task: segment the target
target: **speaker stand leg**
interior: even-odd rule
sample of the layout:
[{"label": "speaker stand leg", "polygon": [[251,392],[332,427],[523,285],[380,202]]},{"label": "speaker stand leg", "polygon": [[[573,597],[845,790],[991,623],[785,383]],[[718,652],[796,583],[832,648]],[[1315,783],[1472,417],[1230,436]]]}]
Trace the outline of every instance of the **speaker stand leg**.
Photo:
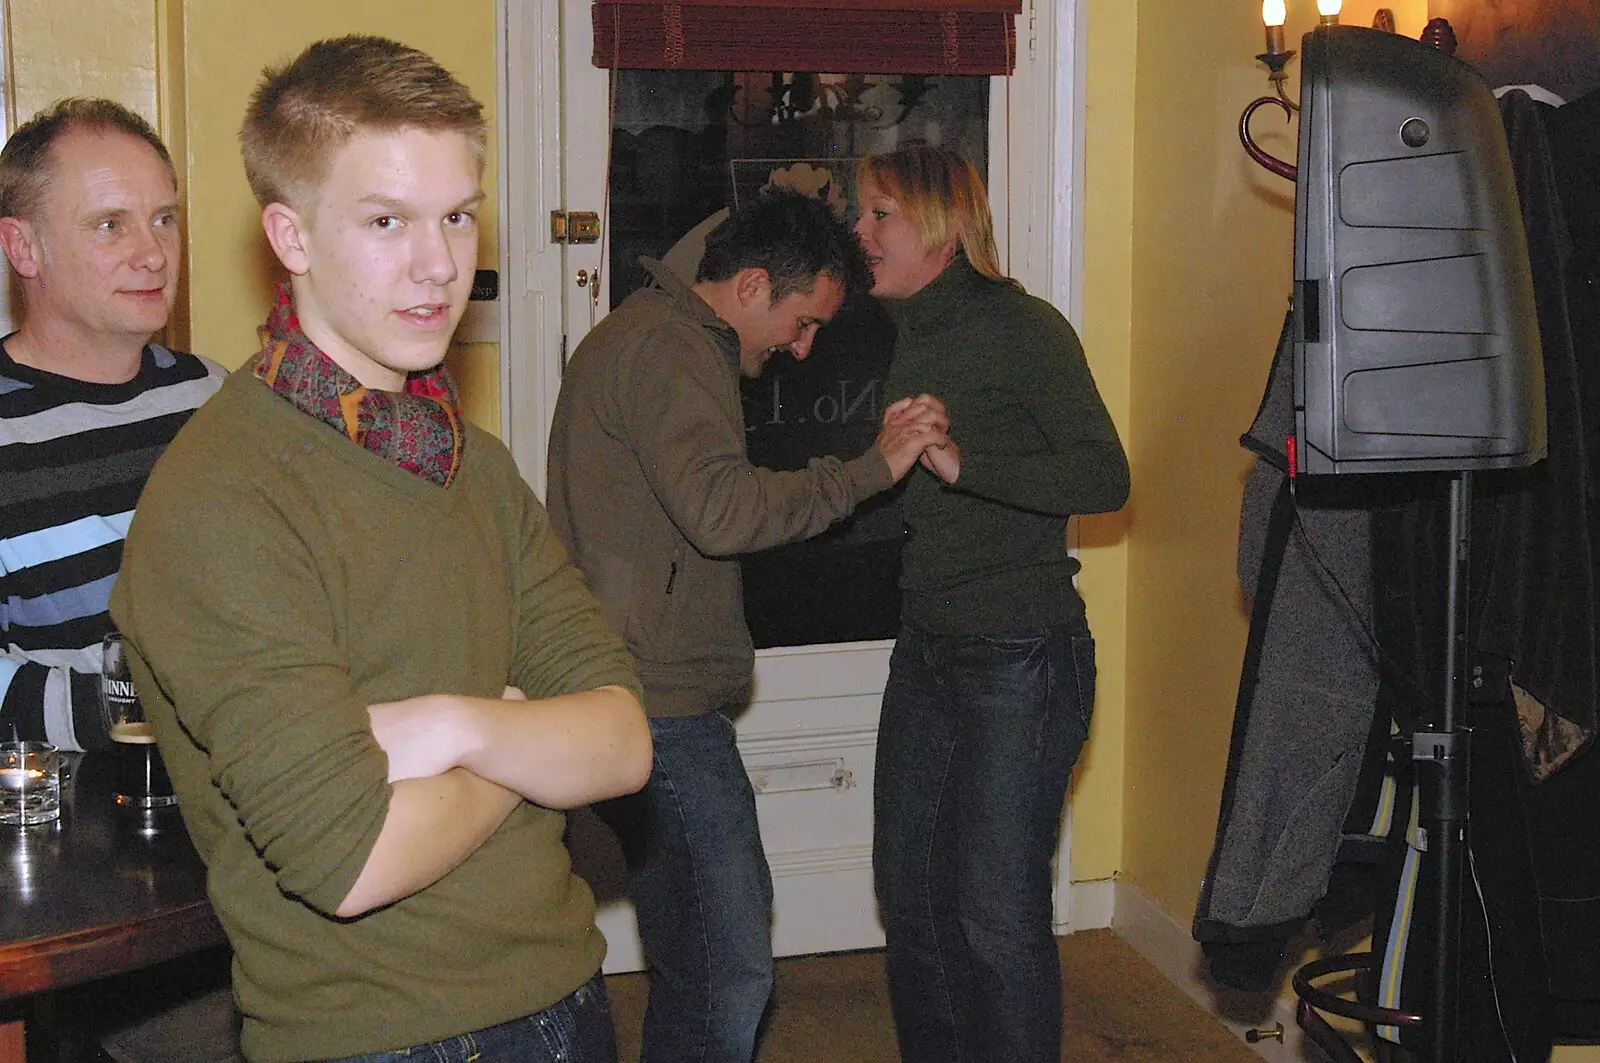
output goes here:
[{"label": "speaker stand leg", "polygon": [[1426,1012],[1432,1031],[1430,1063],[1457,1063],[1459,1055],[1459,984],[1461,900],[1469,800],[1469,731],[1463,726],[1468,678],[1469,575],[1472,472],[1454,472],[1449,487],[1449,552],[1443,710],[1434,726],[1413,734],[1413,760],[1418,771],[1420,840],[1434,869],[1435,901],[1427,915],[1432,925],[1434,947],[1432,996]]}]

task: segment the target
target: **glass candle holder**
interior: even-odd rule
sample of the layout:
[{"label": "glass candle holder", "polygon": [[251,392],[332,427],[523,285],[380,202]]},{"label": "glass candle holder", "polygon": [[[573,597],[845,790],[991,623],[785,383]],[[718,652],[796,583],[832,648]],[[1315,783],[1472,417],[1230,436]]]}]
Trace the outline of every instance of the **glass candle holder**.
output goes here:
[{"label": "glass candle holder", "polygon": [[0,742],[0,824],[29,825],[54,821],[60,816],[60,754],[55,746],[44,742],[22,741]]}]

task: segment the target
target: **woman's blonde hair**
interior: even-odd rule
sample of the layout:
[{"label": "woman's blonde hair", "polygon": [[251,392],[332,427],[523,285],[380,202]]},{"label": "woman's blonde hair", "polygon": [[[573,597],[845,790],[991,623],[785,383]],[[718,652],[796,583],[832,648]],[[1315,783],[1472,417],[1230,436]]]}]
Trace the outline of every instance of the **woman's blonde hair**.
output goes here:
[{"label": "woman's blonde hair", "polygon": [[868,184],[897,203],[901,212],[918,232],[923,251],[953,242],[958,244],[975,270],[989,278],[1016,284],[1001,268],[993,233],[992,218],[985,186],[972,163],[949,148],[917,144],[889,153],[864,157],[856,172],[858,196]]}]

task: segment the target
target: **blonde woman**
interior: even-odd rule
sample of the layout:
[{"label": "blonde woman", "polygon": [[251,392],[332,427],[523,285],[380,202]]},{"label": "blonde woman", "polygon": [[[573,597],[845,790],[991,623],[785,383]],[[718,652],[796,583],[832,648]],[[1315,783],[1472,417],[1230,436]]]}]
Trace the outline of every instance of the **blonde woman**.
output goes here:
[{"label": "blonde woman", "polygon": [[875,284],[899,330],[884,401],[926,392],[944,400],[950,418],[949,444],[927,449],[904,494],[903,616],[883,703],[875,781],[875,879],[887,935],[889,985],[902,1058],[923,1063],[1053,1063],[1060,1058],[1060,974],[1052,927],[1050,866],[1068,780],[1088,730],[1094,690],[1094,645],[1073,580],[1079,564],[1065,552],[1065,528],[1069,515],[1113,511],[1125,503],[1130,485],[1126,458],[1072,328],[1055,309],[1003,275],[998,265],[986,192],[972,164],[947,149],[919,146],[865,159],[858,173],[861,236]]}]

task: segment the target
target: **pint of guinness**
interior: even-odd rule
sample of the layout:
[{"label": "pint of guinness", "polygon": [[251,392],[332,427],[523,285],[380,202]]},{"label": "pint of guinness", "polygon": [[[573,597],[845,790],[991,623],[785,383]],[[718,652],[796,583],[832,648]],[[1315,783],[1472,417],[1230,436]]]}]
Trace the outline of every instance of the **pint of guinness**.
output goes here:
[{"label": "pint of guinness", "polygon": [[146,720],[133,683],[121,635],[113,632],[103,639],[101,692],[114,761],[114,798],[119,805],[142,809],[153,809],[175,805],[177,800],[160,754],[152,725]]}]

